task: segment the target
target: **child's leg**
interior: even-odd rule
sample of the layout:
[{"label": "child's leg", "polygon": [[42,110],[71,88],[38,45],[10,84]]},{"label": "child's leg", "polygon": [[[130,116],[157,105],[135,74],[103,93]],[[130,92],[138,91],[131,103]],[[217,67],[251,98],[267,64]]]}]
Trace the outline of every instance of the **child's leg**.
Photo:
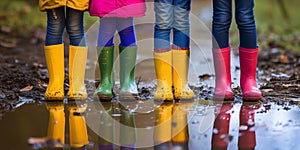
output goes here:
[{"label": "child's leg", "polygon": [[235,13],[236,17],[236,22],[238,26],[240,35],[240,47],[251,49],[256,49],[257,47],[257,43],[256,26],[254,16],[254,10],[253,12],[254,6],[254,0],[235,0],[236,5],[236,9]]},{"label": "child's leg", "polygon": [[155,10],[155,18],[154,37],[154,51],[169,51],[170,49],[170,33],[172,28],[173,20],[173,0],[155,0],[154,8]]},{"label": "child's leg", "polygon": [[190,29],[189,16],[190,10],[191,0],[186,0],[184,1],[180,0],[174,0],[174,12],[173,29],[174,39],[173,37],[172,56],[172,63],[173,67],[172,72],[174,89],[175,89],[174,93],[175,99],[179,100],[182,99],[193,99],[194,95],[193,91],[189,88],[188,83],[189,58],[190,52]]},{"label": "child's leg", "polygon": [[48,100],[63,100],[64,98],[64,52],[63,37],[63,33],[65,25],[65,18],[64,7],[60,7],[55,9],[47,10],[47,28],[46,39],[44,49],[47,66],[49,77],[49,83],[46,90],[45,95],[45,99]]},{"label": "child's leg", "polygon": [[47,10],[47,28],[45,46],[52,45],[62,44],[63,42],[63,35],[65,24],[65,16],[64,7],[59,7],[59,8]]},{"label": "child's leg", "polygon": [[70,43],[70,45],[77,46],[85,46],[86,44],[86,42],[84,30],[84,23],[83,18],[84,12],[82,11],[77,10],[67,7],[66,10],[66,28],[69,35]]},{"label": "child's leg", "polygon": [[256,79],[256,68],[257,64],[258,50],[256,32],[256,26],[255,24],[253,8],[254,8],[254,0],[235,0],[236,4],[236,22],[237,22],[240,33],[240,45],[239,49],[240,61],[240,67],[241,73],[240,82],[243,94],[243,99],[246,100],[255,100],[263,98],[261,92],[257,86]]},{"label": "child's leg", "polygon": [[212,32],[213,36],[212,40],[213,46],[213,55],[216,80],[215,85],[214,97],[215,99],[226,100],[232,100],[234,97],[234,93],[232,92],[231,85],[230,61],[230,54],[229,33],[229,29],[231,24],[232,16],[232,0],[213,0],[213,19]]},{"label": "child's leg", "polygon": [[114,59],[114,35],[116,31],[116,23],[117,18],[101,18],[100,20],[100,24],[98,34],[97,49],[98,57],[98,61],[101,74],[101,82],[97,88],[94,94],[94,96],[98,96],[99,97],[101,101],[110,101],[112,98],[113,94],[112,90],[114,85],[114,75],[113,71]]},{"label": "child's leg", "polygon": [[154,39],[154,51],[153,51],[155,67],[156,75],[158,84],[156,89],[156,93],[154,95],[154,99],[156,100],[173,101],[172,84],[172,53],[170,50],[170,34],[172,27],[173,29],[172,23],[173,25],[173,0],[155,0],[154,8],[155,10],[155,16]]},{"label": "child's leg", "polygon": [[173,44],[181,48],[188,49],[190,46],[190,22],[189,18],[190,10],[191,0],[187,0],[183,1],[179,0],[174,0],[174,12],[173,31],[174,36],[173,40]]},{"label": "child's leg", "polygon": [[84,30],[83,13],[85,12],[66,7],[66,27],[69,37],[70,41],[69,52],[69,86],[70,84],[69,90],[67,94],[69,100],[71,100],[86,99],[87,97],[86,89],[84,84],[85,66],[86,68],[87,51],[86,42]]},{"label": "child's leg", "polygon": [[114,44],[114,35],[116,31],[117,23],[117,18],[101,18],[100,20],[100,24],[98,33],[98,37],[97,46],[100,47],[104,47],[113,46]]},{"label": "child's leg", "polygon": [[117,21],[117,28],[121,41],[120,46],[125,46],[123,47],[132,46],[136,46],[136,39],[134,25],[133,18],[118,18]]},{"label": "child's leg", "polygon": [[135,69],[136,58],[137,52],[136,40],[135,35],[133,22],[133,18],[118,18],[117,21],[117,28],[120,36],[121,42],[119,46],[120,66],[120,79],[121,87],[120,91],[119,96],[121,99],[130,99],[135,97],[138,95],[137,86],[136,86],[134,73]]},{"label": "child's leg", "polygon": [[232,0],[213,0],[213,23],[212,27],[213,41],[213,48],[220,48],[220,49],[229,47],[229,29],[231,24],[232,16]]}]

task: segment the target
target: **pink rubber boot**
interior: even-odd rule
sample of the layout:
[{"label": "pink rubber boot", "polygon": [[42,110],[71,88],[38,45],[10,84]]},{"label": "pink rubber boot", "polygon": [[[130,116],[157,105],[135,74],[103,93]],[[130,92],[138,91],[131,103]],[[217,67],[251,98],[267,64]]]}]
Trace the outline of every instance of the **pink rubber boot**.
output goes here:
[{"label": "pink rubber boot", "polygon": [[257,64],[258,48],[254,49],[248,49],[240,47],[239,49],[240,63],[240,68],[241,72],[240,83],[242,90],[243,96],[243,100],[249,101],[258,100],[262,98],[262,94],[258,87],[257,88],[256,77],[256,68]]},{"label": "pink rubber boot", "polygon": [[215,85],[216,83],[214,94],[214,99],[221,100],[233,100],[234,96],[234,94],[232,91],[231,86],[231,82],[230,63],[230,47],[226,47],[228,48],[217,49],[213,49],[214,66],[215,70],[216,80]]}]

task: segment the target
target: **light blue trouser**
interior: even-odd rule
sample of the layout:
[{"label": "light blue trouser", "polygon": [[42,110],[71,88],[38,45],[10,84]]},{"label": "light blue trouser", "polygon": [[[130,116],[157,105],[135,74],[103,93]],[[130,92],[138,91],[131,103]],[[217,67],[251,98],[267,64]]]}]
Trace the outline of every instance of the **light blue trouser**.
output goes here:
[{"label": "light blue trouser", "polygon": [[173,44],[178,47],[186,49],[189,48],[190,42],[190,29],[189,16],[190,10],[191,0],[155,0],[154,8],[155,10],[155,14],[156,22],[155,20],[154,41],[154,50],[157,51],[163,50],[167,51],[170,50],[170,34],[172,28],[173,30]]}]

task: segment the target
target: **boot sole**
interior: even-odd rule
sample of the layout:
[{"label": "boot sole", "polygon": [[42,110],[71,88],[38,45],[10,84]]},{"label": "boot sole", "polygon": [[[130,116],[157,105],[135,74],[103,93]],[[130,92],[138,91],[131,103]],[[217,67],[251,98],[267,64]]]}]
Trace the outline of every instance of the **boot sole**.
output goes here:
[{"label": "boot sole", "polygon": [[121,101],[125,101],[138,100],[140,98],[138,94],[124,93],[120,94],[119,95],[119,100]]},{"label": "boot sole", "polygon": [[113,96],[101,94],[94,94],[93,98],[95,99],[99,99],[100,101],[107,102],[112,100]]},{"label": "boot sole", "polygon": [[45,97],[45,99],[44,97],[45,101],[63,101],[64,99],[64,97]]},{"label": "boot sole", "polygon": [[190,98],[192,97],[183,97],[181,98],[174,98],[175,101],[182,101],[180,100],[187,101],[193,101],[194,99],[194,97]]},{"label": "boot sole", "polygon": [[258,101],[262,99],[262,97],[246,97],[244,98],[243,96],[243,101],[248,102],[254,101]]}]

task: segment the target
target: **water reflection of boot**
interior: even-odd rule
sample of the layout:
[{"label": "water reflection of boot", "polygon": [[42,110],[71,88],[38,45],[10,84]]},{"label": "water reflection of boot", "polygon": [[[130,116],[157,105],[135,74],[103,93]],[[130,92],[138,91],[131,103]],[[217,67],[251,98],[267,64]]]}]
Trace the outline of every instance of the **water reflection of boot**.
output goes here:
[{"label": "water reflection of boot", "polygon": [[112,117],[113,112],[112,103],[110,102],[102,102],[103,110],[101,110],[100,119],[101,123],[100,124],[99,131],[100,135],[98,139],[98,149],[101,150],[112,150],[114,149],[113,142],[114,138],[113,140],[114,121]]},{"label": "water reflection of boot", "polygon": [[241,107],[240,114],[240,124],[239,137],[238,146],[240,150],[254,150],[254,149],[256,145],[256,138],[254,126],[255,126],[255,109],[256,111],[259,107],[259,105],[252,105],[246,104]]},{"label": "water reflection of boot", "polygon": [[135,150],[136,136],[135,126],[134,119],[134,112],[129,109],[125,109],[125,108],[121,106],[121,110],[120,127],[120,138],[121,150]]},{"label": "water reflection of boot", "polygon": [[84,115],[86,110],[87,105],[85,104],[68,103],[69,118],[70,140],[70,144],[71,148],[76,149],[85,149],[86,145],[88,145],[88,137],[87,132],[86,123]]},{"label": "water reflection of boot", "polygon": [[172,120],[172,111],[173,103],[162,103],[156,110],[156,119],[154,131],[154,145],[155,143],[154,149],[157,150],[169,150],[171,145],[170,144],[172,133],[171,134]]},{"label": "water reflection of boot", "polygon": [[231,104],[227,104],[220,107],[221,106],[216,106],[217,117],[215,119],[213,132],[212,141],[212,149],[215,150],[222,150],[222,149],[226,150],[228,146],[228,142],[231,140],[231,136],[229,134],[229,130],[230,120],[231,116],[230,111],[232,109],[232,105]]},{"label": "water reflection of boot", "polygon": [[65,119],[64,106],[63,102],[54,102],[50,103],[47,103],[46,106],[49,112],[49,116],[48,131],[47,136],[52,140],[54,145],[49,145],[49,147],[60,149],[59,148],[63,149],[62,148],[64,147],[65,139]]},{"label": "water reflection of boot", "polygon": [[173,105],[172,116],[172,129],[171,127],[172,135],[172,148],[175,149],[187,150],[189,149],[188,146],[189,138],[188,129],[187,112],[188,106],[189,108],[192,104],[193,106],[193,102],[185,102],[181,103],[176,103]]}]

